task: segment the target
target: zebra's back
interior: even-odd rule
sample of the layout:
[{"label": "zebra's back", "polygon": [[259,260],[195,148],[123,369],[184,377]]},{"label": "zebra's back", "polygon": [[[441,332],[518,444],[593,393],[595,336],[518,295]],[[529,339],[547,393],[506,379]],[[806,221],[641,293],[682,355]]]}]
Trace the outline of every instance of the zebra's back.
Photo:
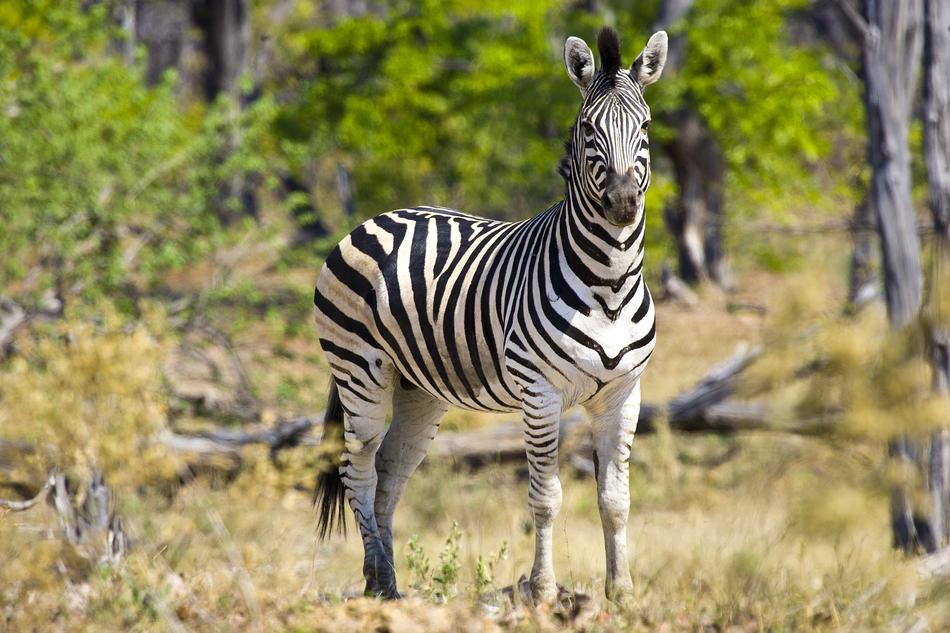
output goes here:
[{"label": "zebra's back", "polygon": [[512,273],[519,264],[517,244],[528,223],[508,223],[471,216],[450,209],[420,207],[386,212],[358,226],[330,253],[317,280],[314,300],[320,340],[338,383],[358,393],[370,383],[380,385],[399,376],[453,406],[486,411],[507,411],[520,409],[518,388],[504,369],[504,341],[506,334],[506,307],[518,289],[505,281],[518,277]]}]

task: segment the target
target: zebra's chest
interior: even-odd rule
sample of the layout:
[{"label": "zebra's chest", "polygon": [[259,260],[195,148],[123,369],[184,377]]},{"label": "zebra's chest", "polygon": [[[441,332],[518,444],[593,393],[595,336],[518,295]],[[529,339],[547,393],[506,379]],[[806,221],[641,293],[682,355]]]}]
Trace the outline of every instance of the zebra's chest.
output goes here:
[{"label": "zebra's chest", "polygon": [[607,383],[621,377],[627,377],[634,371],[637,376],[652,352],[655,343],[651,318],[649,323],[635,323],[616,321],[610,322],[605,319],[590,319],[575,325],[576,330],[558,335],[558,343],[572,361],[565,369],[569,376],[577,379],[587,375],[599,382]]},{"label": "zebra's chest", "polygon": [[526,354],[531,364],[537,367],[544,379],[561,391],[566,406],[585,402],[606,388],[626,383],[635,384],[645,368],[655,346],[655,316],[651,300],[648,295],[640,302],[631,302],[630,308],[611,315],[595,309],[586,314],[564,308],[555,313],[561,306],[555,302],[546,313],[536,312],[533,318],[524,318],[516,330],[517,336],[509,340],[509,345],[517,346],[518,341],[526,341],[515,354]]}]

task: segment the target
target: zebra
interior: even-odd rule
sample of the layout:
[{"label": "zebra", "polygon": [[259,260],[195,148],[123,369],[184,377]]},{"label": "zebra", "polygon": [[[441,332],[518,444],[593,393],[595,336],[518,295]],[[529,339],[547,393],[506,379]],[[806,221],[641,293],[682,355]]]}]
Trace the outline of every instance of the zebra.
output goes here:
[{"label": "zebra", "polygon": [[[559,170],[566,179],[566,198],[530,219],[511,223],[482,218],[444,208],[423,206],[386,212],[356,227],[328,256],[318,276],[314,296],[317,331],[332,377],[324,429],[325,438],[343,440],[339,460],[319,474],[316,493],[319,535],[325,538],[337,522],[342,529],[346,502],[353,512],[364,547],[365,594],[398,599],[393,553],[393,514],[408,480],[424,457],[449,406],[484,412],[521,412],[529,470],[528,505],[535,523],[535,556],[528,586],[536,602],[552,602],[557,594],[552,551],[552,528],[563,498],[558,472],[559,417],[569,406],[584,405],[591,421],[598,502],[606,546],[606,595],[612,600],[628,595],[632,588],[626,547],[629,506],[629,458],[640,406],[640,377],[653,351],[656,331],[654,305],[643,276],[645,211],[643,197],[650,183],[649,111],[642,89],[661,77],[669,43],[665,31],[655,32],[629,69],[621,67],[619,35],[604,27],[597,36],[601,70],[596,72],[592,50],[578,37],[568,37],[563,51],[567,74],[581,92],[582,102]],[[390,405],[393,413],[387,430],[385,421]]]}]

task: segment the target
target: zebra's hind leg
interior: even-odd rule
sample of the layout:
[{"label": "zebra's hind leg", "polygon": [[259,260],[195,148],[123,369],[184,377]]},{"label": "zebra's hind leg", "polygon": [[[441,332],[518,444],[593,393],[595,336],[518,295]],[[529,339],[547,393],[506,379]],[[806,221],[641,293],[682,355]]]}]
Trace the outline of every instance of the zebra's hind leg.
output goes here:
[{"label": "zebra's hind leg", "polygon": [[374,508],[377,480],[375,460],[385,432],[385,419],[392,393],[391,381],[387,381],[389,386],[369,389],[364,385],[357,387],[337,378],[341,402],[344,410],[344,450],[341,477],[345,492],[345,497],[355,516],[364,548],[363,574],[366,581],[365,593],[373,596],[394,597],[395,572],[385,550],[379,530]]},{"label": "zebra's hind leg", "polygon": [[[394,564],[392,534],[393,514],[409,479],[423,459],[438,429],[439,422],[448,407],[442,402],[403,379],[394,388],[392,421],[376,457],[377,482],[375,502],[375,513],[385,552],[390,565]],[[398,596],[394,575],[393,585],[385,588],[385,595]]]}]

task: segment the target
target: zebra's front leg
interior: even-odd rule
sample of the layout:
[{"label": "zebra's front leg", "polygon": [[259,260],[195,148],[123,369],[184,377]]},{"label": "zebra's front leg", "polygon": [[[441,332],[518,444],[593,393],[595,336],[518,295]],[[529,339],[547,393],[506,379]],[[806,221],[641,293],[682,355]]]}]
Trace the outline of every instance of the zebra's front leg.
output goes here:
[{"label": "zebra's front leg", "polygon": [[530,578],[530,588],[535,602],[553,602],[557,596],[557,588],[553,563],[553,524],[562,504],[562,490],[558,475],[558,451],[559,427],[562,401],[559,393],[551,385],[543,384],[524,388],[522,393],[525,443],[529,470],[529,484],[528,499],[536,527],[536,541],[535,558]]},{"label": "zebra's front leg", "polygon": [[341,385],[340,396],[346,413],[344,417],[344,436],[345,450],[341,470],[346,499],[355,516],[364,548],[363,574],[366,581],[365,594],[395,599],[395,572],[385,549],[379,530],[374,508],[377,483],[376,456],[385,432],[385,417],[388,406],[389,392],[381,390],[370,395],[362,394],[358,396]]},{"label": "zebra's front leg", "polygon": [[595,473],[597,485],[598,502],[604,535],[606,555],[606,594],[609,600],[620,601],[631,595],[633,588],[627,552],[627,527],[630,503],[629,480],[629,462],[632,443],[638,419],[640,404],[640,387],[638,382],[631,390],[617,394],[601,405],[587,407],[592,419]]}]

